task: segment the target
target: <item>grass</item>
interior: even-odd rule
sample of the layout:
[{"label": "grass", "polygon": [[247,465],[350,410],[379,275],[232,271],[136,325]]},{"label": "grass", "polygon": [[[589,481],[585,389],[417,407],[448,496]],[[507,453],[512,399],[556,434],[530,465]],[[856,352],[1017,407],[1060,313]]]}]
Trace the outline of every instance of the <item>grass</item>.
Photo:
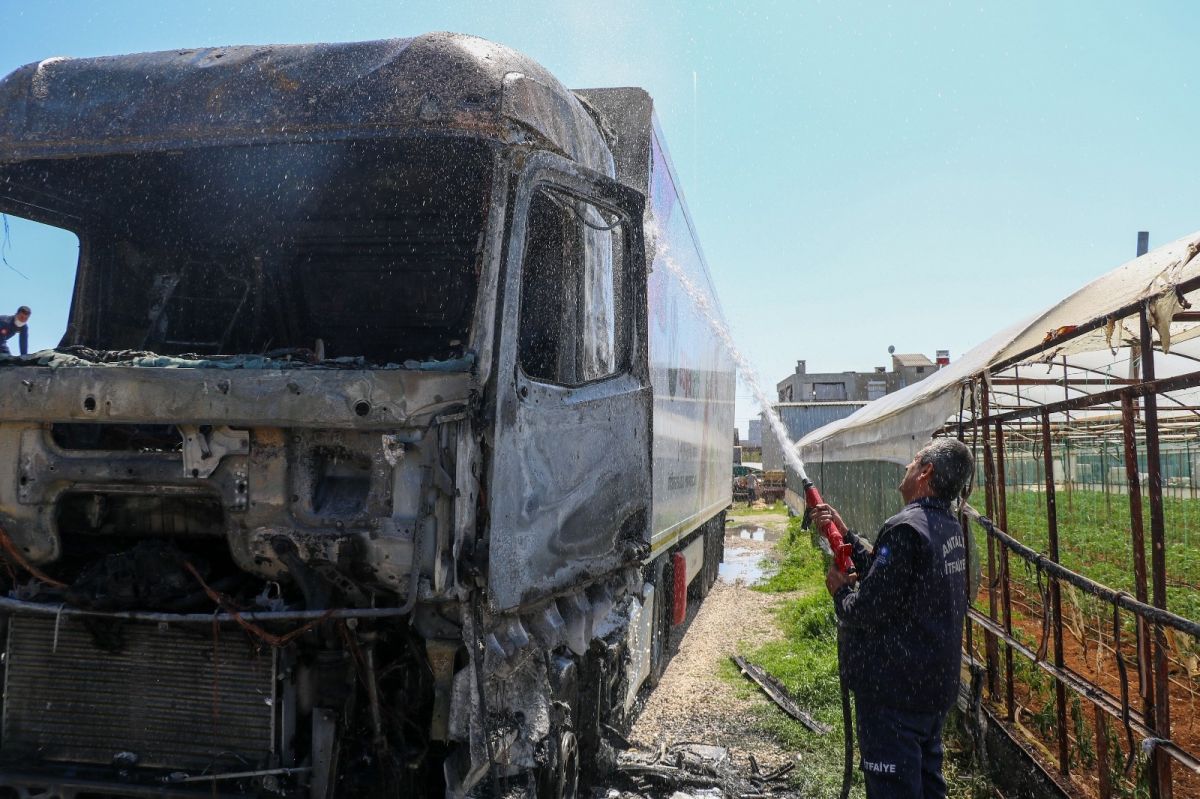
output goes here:
[{"label": "grass", "polygon": [[[812,542],[809,533],[800,530],[800,519],[791,519],[788,533],[778,546],[779,568],[757,588],[763,592],[795,594],[781,601],[775,612],[783,637],[744,654],[782,683],[808,712],[834,729],[824,736],[814,734],[770,704],[760,704],[753,722],[801,756],[793,777],[796,790],[803,796],[822,797],[838,794],[843,770],[843,733],[837,660],[836,625],[832,604],[824,586],[825,558]],[[970,774],[970,766],[962,754],[964,748],[954,732],[948,730],[945,774],[950,787],[950,797],[969,799],[988,796],[986,782]],[[738,683],[747,694],[756,691],[731,664],[726,666],[726,677]],[[855,787],[852,796],[863,797],[861,773],[855,768]]]}]

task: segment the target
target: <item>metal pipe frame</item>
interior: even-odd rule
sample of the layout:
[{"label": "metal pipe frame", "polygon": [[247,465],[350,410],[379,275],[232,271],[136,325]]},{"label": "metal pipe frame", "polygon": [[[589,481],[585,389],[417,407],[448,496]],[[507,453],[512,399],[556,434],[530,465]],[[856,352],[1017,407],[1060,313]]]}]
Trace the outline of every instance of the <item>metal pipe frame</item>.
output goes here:
[{"label": "metal pipe frame", "polygon": [[[1200,624],[1136,600],[1123,592],[1115,591],[1078,574],[1024,545],[988,521],[978,519],[990,537],[1001,543],[1001,551],[1007,555],[1009,549],[1025,560],[1046,571],[1050,578],[1052,591],[1062,579],[1090,594],[1130,611],[1141,621],[1153,622],[1160,631],[1165,626],[1193,636],[1200,636]],[[1107,749],[1107,740],[1100,744],[1105,729],[1100,721],[1100,711],[1120,721],[1122,714],[1120,702],[1105,691],[1072,673],[1057,661],[1059,639],[1056,632],[1056,662],[1051,666],[1013,637],[1010,629],[1001,628],[991,619],[971,608],[968,613],[970,619],[1005,642],[1008,651],[1016,651],[1056,679],[1056,691],[1070,689],[1075,694],[1092,702],[1097,716],[1096,729],[1098,753],[1101,746]],[[1161,734],[1154,717],[1140,719],[1132,715],[1129,722],[1142,738],[1155,741],[1155,763],[1173,760],[1194,773],[1200,774],[1200,761]],[[1170,768],[1159,765],[1156,770],[1155,792],[1171,791]],[[1101,796],[1111,796],[1111,786],[1108,782],[1106,757],[1099,757]],[[1165,785],[1160,778],[1165,770],[1167,778]],[[1062,755],[1060,734],[1060,761]],[[1052,500],[1048,497],[1048,509]]]},{"label": "metal pipe frame", "polygon": [[1125,592],[1112,589],[1075,572],[1020,542],[990,520],[974,511],[968,514],[980,524],[990,536],[996,538],[1002,545],[1027,562],[1041,569],[1054,579],[1064,581],[1089,594],[1107,602],[1118,606],[1146,620],[1194,637],[1200,637],[1200,623],[1137,600]]},{"label": "metal pipe frame", "polygon": [[[1048,527],[1048,539],[1051,562],[1058,563],[1060,557],[1057,522],[1057,506],[1049,413],[1043,406],[1042,413],[1042,436],[1045,465],[1046,516]],[[1059,766],[1062,774],[1069,776],[1070,768],[1065,687],[1061,681],[1055,683]],[[1052,581],[1050,585],[1051,620],[1054,636],[1054,665],[1061,671],[1064,667],[1063,639],[1060,586],[1057,581]]]},{"label": "metal pipe frame", "polygon": [[[1130,512],[1130,525],[1134,575],[1135,594],[1139,602],[1144,604],[1148,602],[1145,555],[1142,494],[1137,456],[1135,409],[1132,394],[1122,396],[1123,450],[1127,481]],[[1139,692],[1143,700],[1143,718],[1148,725],[1153,725],[1154,711],[1153,693],[1149,690],[1148,669],[1151,662],[1148,636],[1140,615],[1137,630],[1137,642],[1139,681]]]},{"label": "metal pipe frame", "polygon": [[[996,424],[995,435],[997,458],[997,508],[996,517],[1004,530],[1008,529],[1006,493],[1006,478],[1003,424]],[[1003,620],[1003,626],[1007,636],[1012,637],[1012,606],[1010,586],[1009,556],[1007,547],[1000,547],[1000,579]],[[1009,722],[1014,722],[1016,709],[1013,652],[1011,646],[1005,646],[1005,689],[1006,717]]]},{"label": "metal pipe frame", "polygon": [[[1051,663],[1037,658],[1037,654],[1015,638],[1007,636],[999,625],[993,625],[987,616],[972,608],[967,611],[971,620],[985,629],[989,629],[1022,656],[1079,696],[1093,702],[1112,718],[1120,721],[1122,714],[1120,701],[1101,689],[1067,670],[1058,668]],[[1154,729],[1132,714],[1130,720],[1131,727],[1141,738],[1154,741],[1155,750],[1164,752],[1172,759],[1191,772],[1200,775],[1200,761],[1171,741],[1159,738]]]},{"label": "metal pipe frame", "polygon": [[[996,510],[995,469],[991,442],[985,426],[983,430],[983,440],[985,501],[988,514],[994,517]],[[985,654],[988,694],[994,699],[998,693],[998,645],[996,637],[985,631]],[[996,595],[997,579],[995,543],[989,536],[987,543],[987,560],[988,604],[989,618],[993,621],[997,621],[997,599]],[[981,393],[981,410],[987,415],[989,398],[986,391]]]},{"label": "metal pipe frame", "polygon": [[[989,599],[987,610],[969,609],[967,631],[979,624],[987,642],[988,684],[994,700],[998,702],[996,643],[1005,643],[1005,706],[1009,722],[1016,721],[1013,652],[1019,653],[1055,678],[1059,773],[1070,776],[1066,688],[1092,703],[1098,760],[1097,774],[1099,793],[1105,799],[1116,792],[1109,770],[1108,718],[1121,719],[1122,703],[1064,666],[1061,581],[1132,613],[1137,623],[1140,711],[1129,716],[1130,727],[1154,744],[1150,774],[1151,792],[1155,799],[1173,799],[1172,763],[1200,775],[1200,760],[1171,741],[1170,682],[1166,628],[1200,639],[1200,623],[1168,612],[1165,532],[1163,443],[1173,440],[1188,442],[1200,433],[1198,421],[1183,414],[1200,410],[1194,397],[1169,395],[1200,387],[1200,370],[1161,379],[1155,373],[1154,333],[1150,325],[1149,300],[1142,298],[1107,316],[1067,330],[990,367],[979,415],[964,423],[960,413],[958,431],[969,425],[983,432],[983,472],[987,512],[1001,523],[999,528],[987,522]],[[1100,468],[1105,469],[1109,442],[1118,440],[1125,458],[1135,597],[1103,586],[1059,564],[1059,538],[1053,444],[1072,441],[1103,446]],[[1138,338],[1129,342],[1130,370],[1128,377],[1114,378],[1101,374],[1072,376],[1064,359],[1062,377],[1021,377],[1022,364],[1054,362],[1065,343],[1101,328],[1109,318],[1138,318]],[[1036,442],[1042,452],[1033,454],[1044,496],[1049,552],[1042,555],[1008,536],[1006,432],[1010,442]],[[1013,636],[1010,555],[1015,554],[1049,575],[1049,618],[1054,646],[1051,662],[1042,661]],[[1021,388],[1063,386],[1064,399],[1043,404],[1024,402]],[[1181,296],[1200,288],[1199,275],[1175,288]],[[1182,321],[1200,321],[1200,311],[1175,317]],[[1145,481],[1139,469],[1139,446],[1144,447]],[[1101,477],[1108,509],[1109,480],[1106,470]],[[1070,395],[1089,386],[1104,389],[1091,394]],[[1168,412],[1160,418],[1160,396]],[[1152,555],[1145,556],[1147,533]],[[1015,404],[1006,397],[1015,389]],[[1149,530],[1143,520],[1148,510]]]},{"label": "metal pipe frame", "polygon": [[[1157,607],[1166,611],[1165,518],[1162,497],[1162,479],[1156,392],[1144,396],[1143,408],[1148,480],[1151,530],[1153,603]],[[1170,717],[1169,684],[1165,635],[1160,624],[1154,628],[1154,666],[1155,728],[1161,738],[1170,739]],[[1148,383],[1154,382],[1154,356],[1148,305],[1143,304],[1139,311],[1142,379]],[[1170,762],[1167,758],[1155,755],[1155,762],[1159,799],[1172,799]]]},{"label": "metal pipe frame", "polygon": [[245,621],[255,623],[307,621],[320,620],[391,618],[409,615],[410,611],[395,607],[373,608],[338,608],[323,610],[248,612],[235,614],[226,612],[206,613],[178,613],[135,611],[97,611],[21,600],[0,596],[0,614],[68,618],[90,618],[175,624],[206,624]]},{"label": "metal pipe frame", "polygon": [[1120,402],[1125,393],[1133,397],[1143,397],[1200,386],[1200,370],[1168,378],[1147,380],[1137,384],[1073,398],[1043,405],[1031,405],[981,418],[978,422],[985,423],[1005,422],[1037,415],[1044,409],[1052,414],[1073,410],[1080,410]]}]

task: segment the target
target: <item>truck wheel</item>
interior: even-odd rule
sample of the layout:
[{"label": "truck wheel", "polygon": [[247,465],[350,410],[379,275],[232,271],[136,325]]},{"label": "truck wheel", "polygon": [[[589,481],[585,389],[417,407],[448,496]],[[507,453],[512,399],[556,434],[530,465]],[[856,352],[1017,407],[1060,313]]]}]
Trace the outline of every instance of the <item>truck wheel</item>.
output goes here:
[{"label": "truck wheel", "polygon": [[714,519],[711,532],[712,556],[712,569],[709,576],[710,586],[716,583],[719,576],[719,566],[723,560],[724,540],[724,516],[723,514]]},{"label": "truck wheel", "polygon": [[723,524],[719,524],[720,517],[717,518],[708,532],[708,549],[706,553],[708,560],[706,564],[709,568],[705,575],[709,590],[717,581],[719,574],[719,566],[722,559],[723,549]]},{"label": "truck wheel", "polygon": [[657,686],[665,670],[668,657],[668,641],[671,627],[670,622],[671,597],[673,584],[673,567],[669,555],[661,555],[655,570],[655,588],[653,612],[652,637],[650,649],[650,669],[645,684],[652,689]]},{"label": "truck wheel", "polygon": [[562,729],[555,737],[548,753],[548,762],[538,771],[537,799],[577,799],[580,773],[580,763],[578,742],[573,732],[569,729]]},{"label": "truck wheel", "polygon": [[712,586],[711,576],[714,571],[714,526],[711,520],[705,525],[703,533],[703,563],[700,573],[694,578],[695,592],[696,597],[701,600],[707,597]]}]

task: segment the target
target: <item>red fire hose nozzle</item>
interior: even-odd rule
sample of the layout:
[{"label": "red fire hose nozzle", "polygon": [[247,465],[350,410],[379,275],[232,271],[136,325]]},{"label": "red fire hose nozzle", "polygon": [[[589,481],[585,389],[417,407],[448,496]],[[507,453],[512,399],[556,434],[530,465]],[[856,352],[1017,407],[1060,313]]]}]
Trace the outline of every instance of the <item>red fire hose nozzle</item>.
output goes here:
[{"label": "red fire hose nozzle", "polygon": [[[844,542],[842,535],[833,522],[830,521],[821,526],[820,531],[825,537],[828,542],[834,557],[838,570],[844,573],[849,573],[854,568],[851,556],[852,546]],[[811,510],[824,502],[812,480],[805,478],[802,483],[804,488],[806,506]]]}]

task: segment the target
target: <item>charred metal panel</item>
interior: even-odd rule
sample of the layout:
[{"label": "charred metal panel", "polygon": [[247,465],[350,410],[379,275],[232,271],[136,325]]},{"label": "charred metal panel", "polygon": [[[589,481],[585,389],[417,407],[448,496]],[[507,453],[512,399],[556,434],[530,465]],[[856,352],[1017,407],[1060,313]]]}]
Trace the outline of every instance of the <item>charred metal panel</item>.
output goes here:
[{"label": "charred metal panel", "polygon": [[496,608],[511,608],[605,572],[640,557],[648,502],[648,459],[644,457],[649,420],[648,395],[635,378],[625,375],[604,385],[580,390],[544,385],[519,377],[519,390],[524,392],[515,409],[515,418],[505,432],[506,446],[496,451],[493,477],[495,495],[490,554],[491,600]]},{"label": "charred metal panel", "polygon": [[[110,496],[118,499],[136,512],[136,502],[157,502],[156,513],[133,513],[130,522],[141,526],[144,534],[171,535],[224,534],[220,508],[233,512],[245,511],[248,502],[245,456],[224,458],[222,468],[209,478],[195,480],[184,475],[182,452],[145,452],[63,449],[44,426],[0,423],[0,450],[12,454],[0,464],[0,523],[29,559],[39,563],[54,560],[61,554],[61,541],[57,531],[64,511],[70,516],[76,500],[85,501],[90,497]],[[205,528],[200,518],[188,512],[189,503],[194,507],[216,504],[216,518]],[[122,512],[110,507],[105,515],[118,520]],[[163,519],[170,516],[183,517],[177,526]],[[119,534],[135,534],[135,529],[123,526]],[[173,506],[179,509],[175,514],[162,513]],[[103,525],[98,519],[94,525],[99,533]]]},{"label": "charred metal panel", "polygon": [[648,181],[650,170],[651,139],[653,124],[653,100],[643,88],[624,88],[581,89],[573,92],[584,102],[595,109],[610,126],[621,133],[608,143],[615,159],[618,180],[630,187],[648,196],[650,188]]},{"label": "charred metal panel", "polygon": [[298,522],[310,527],[333,526],[362,526],[371,519],[392,515],[391,478],[392,470],[378,434],[323,431],[305,431],[294,434],[288,446],[287,460],[290,465],[290,486],[292,514]]},{"label": "charred metal panel", "polygon": [[[81,620],[15,617],[9,620],[0,757],[29,767],[39,760],[111,764],[119,752],[133,752],[139,765],[187,770],[244,765],[229,755],[232,751],[261,767],[274,750],[276,650],[270,647],[255,651],[244,634],[227,628],[215,637],[211,628],[200,634],[142,624],[129,624],[87,627]],[[96,645],[106,635],[108,649]]]},{"label": "charred metal panel", "polygon": [[[0,162],[74,155],[159,151],[172,148],[400,135],[404,131],[463,131],[482,136],[505,138],[509,125],[501,116],[502,83],[507,75],[520,74],[579,105],[551,73],[528,57],[503,45],[463,34],[431,33],[413,38],[351,43],[218,47],[82,59],[52,58],[17,69],[0,83]],[[553,104],[529,107],[522,117],[557,150],[581,157],[577,139],[594,134],[594,127],[583,115],[571,125],[553,117],[562,110]]]},{"label": "charred metal panel", "polygon": [[463,406],[472,380],[466,373],[397,370],[253,370],[159,369],[131,367],[80,367],[46,368],[0,366],[0,395],[4,395],[4,421],[56,421],[231,425],[244,427],[265,424],[282,427],[370,430],[385,430],[405,426],[427,426],[437,414]]},{"label": "charred metal panel", "polygon": [[654,457],[653,522],[655,551],[660,551],[685,537],[731,502],[731,494],[732,430],[734,426],[735,366],[718,330],[727,329],[699,241],[654,114],[652,99],[641,89],[627,88],[581,90],[577,93],[623,132],[613,147],[620,180],[647,196],[648,300],[648,338],[651,380],[654,388]]},{"label": "charred metal panel", "polygon": [[562,91],[558,84],[548,85],[526,75],[513,73],[505,77],[503,94],[502,111],[506,117],[535,131],[563,153],[579,164],[612,177],[614,173],[613,159],[608,147],[584,107],[572,93]]},{"label": "charred metal panel", "polygon": [[[639,560],[647,543],[650,488],[650,394],[647,386],[643,317],[635,310],[645,304],[641,233],[641,196],[547,154],[539,154],[529,162],[513,207],[518,224],[509,245],[501,339],[509,343],[498,356],[493,461],[490,468],[489,599],[494,610],[521,606]],[[552,185],[626,213],[624,297],[616,303],[623,340],[627,337],[626,364],[613,376],[571,387],[529,378],[518,362],[522,275],[526,246],[525,218],[531,211],[533,193],[543,185]]]},{"label": "charred metal panel", "polygon": [[[315,568],[334,568],[379,590],[411,596],[414,563],[430,578],[426,589],[443,595],[455,586],[453,550],[467,540],[467,529],[454,541],[458,426],[464,413],[435,417],[428,428],[401,428],[393,432],[256,427],[244,432],[245,447],[212,456],[218,462],[203,475],[185,469],[186,443],[171,448],[158,427],[151,427],[153,449],[121,448],[123,425],[0,423],[0,449],[14,455],[0,461],[0,525],[33,563],[52,563],[71,551],[65,539],[200,538],[224,540],[234,561],[243,571],[269,579],[281,579],[290,569],[278,547],[280,538],[289,543],[287,551]],[[472,500],[478,495],[474,473],[467,472],[459,489]],[[184,426],[194,436],[204,429]],[[129,370],[105,370],[115,377]]]}]

